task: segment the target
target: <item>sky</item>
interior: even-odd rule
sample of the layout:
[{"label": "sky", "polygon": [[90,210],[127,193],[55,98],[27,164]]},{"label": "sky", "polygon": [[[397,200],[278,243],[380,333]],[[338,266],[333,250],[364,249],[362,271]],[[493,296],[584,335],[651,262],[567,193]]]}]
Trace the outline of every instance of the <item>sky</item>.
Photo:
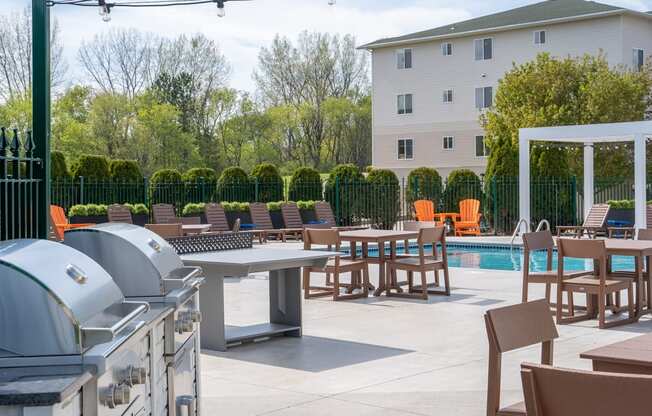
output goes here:
[{"label": "sky", "polygon": [[[211,4],[168,8],[128,9],[113,9],[111,22],[103,23],[96,8],[66,6],[58,5],[53,8],[53,17],[59,22],[66,59],[70,68],[69,77],[76,82],[84,82],[84,77],[77,62],[77,51],[82,39],[90,40],[96,34],[111,28],[133,28],[167,37],[175,37],[181,33],[191,34],[200,32],[217,42],[232,67],[230,87],[253,92],[255,88],[251,75],[256,66],[260,48],[269,45],[277,33],[294,40],[303,30],[355,35],[358,45],[384,37],[399,35],[432,28],[462,20],[537,2],[537,0],[462,0],[454,2],[450,0],[338,0],[334,6],[328,6],[328,0],[255,0],[226,2],[226,18],[217,18],[215,5]],[[642,11],[652,10],[652,0],[605,0],[601,2]],[[31,4],[31,0],[0,0],[0,14],[7,14],[14,10],[19,10]]]}]

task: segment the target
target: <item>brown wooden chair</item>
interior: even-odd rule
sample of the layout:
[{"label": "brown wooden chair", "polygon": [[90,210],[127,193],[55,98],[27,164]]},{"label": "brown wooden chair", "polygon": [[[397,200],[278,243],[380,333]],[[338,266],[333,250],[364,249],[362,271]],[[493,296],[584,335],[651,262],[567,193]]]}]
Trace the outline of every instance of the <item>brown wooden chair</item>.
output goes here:
[{"label": "brown wooden chair", "polygon": [[[304,295],[305,299],[327,296],[332,296],[335,301],[368,297],[369,283],[369,271],[367,262],[363,259],[352,259],[348,257],[335,256],[334,258],[330,259],[324,268],[308,267],[303,267],[303,279]],[[304,230],[304,250],[311,250],[313,245],[334,247],[336,251],[340,251],[341,243],[338,229],[310,229],[308,228]],[[333,276],[333,287],[319,286],[312,286],[310,279],[312,273],[325,273]],[[349,285],[342,284],[340,278],[342,273],[351,273],[351,281]],[[348,294],[344,295],[340,293],[340,288],[348,288]],[[362,293],[356,294],[352,293],[355,288],[361,288]],[[311,291],[316,289],[316,293]]]},{"label": "brown wooden chair", "polygon": [[303,235],[303,228],[291,228],[275,229],[268,209],[266,203],[250,203],[249,208],[252,220],[256,227],[256,230],[261,230],[264,234],[265,238],[270,235],[274,235],[285,243],[287,236],[292,236],[298,239]]},{"label": "brown wooden chair", "polygon": [[652,376],[599,372],[557,368],[546,365],[523,363],[521,367],[521,376],[527,412],[527,416],[582,416],[613,415],[647,415],[652,413],[650,395],[652,388]]},{"label": "brown wooden chair", "polygon": [[[552,234],[549,230],[527,233],[522,236],[524,256],[523,265],[522,302],[528,302],[529,285],[532,283],[541,284],[545,284],[545,298],[552,305],[556,305],[551,302],[551,289],[552,285],[557,283],[557,276],[558,270],[553,270],[553,258],[554,242]],[[530,270],[531,253],[546,250],[546,269],[543,271],[535,272]],[[564,272],[564,279],[582,276],[591,273],[586,271]],[[575,308],[572,293],[568,293],[568,313],[572,315]]]},{"label": "brown wooden chair", "polygon": [[541,362],[552,366],[553,358],[553,341],[559,336],[551,315],[548,302],[543,299],[487,311],[485,315],[485,322],[489,345],[488,387],[487,392],[487,416],[526,416],[525,403],[521,402],[510,406],[501,408],[500,403],[502,354],[525,347],[541,343]]},{"label": "brown wooden chair", "polygon": [[180,221],[176,215],[174,206],[170,204],[154,204],[152,207],[153,219],[155,224],[170,224],[179,223]]},{"label": "brown wooden chair", "polygon": [[207,203],[204,208],[204,212],[207,222],[211,227],[210,232],[226,232],[230,231],[226,214],[222,205],[217,203]]},{"label": "brown wooden chair", "polygon": [[370,227],[364,226],[338,226],[330,204],[325,201],[316,201],[315,204],[315,210],[316,216],[318,221],[323,222],[327,226],[332,228],[336,228],[341,231],[345,231],[365,229]]},{"label": "brown wooden chair", "polygon": [[[423,227],[419,229],[419,235],[417,240],[418,250],[418,256],[401,256],[391,260],[387,261],[388,273],[392,283],[390,287],[400,287],[397,277],[397,271],[400,270],[406,271],[408,276],[408,293],[396,293],[388,291],[387,295],[397,297],[408,297],[412,298],[416,297],[427,300],[429,294],[450,296],[450,288],[448,264],[445,236],[445,227]],[[440,270],[444,273],[444,289],[430,289],[438,285],[438,274]],[[432,270],[435,275],[435,283],[429,285],[427,281],[427,273]],[[414,272],[420,273],[421,277],[421,284],[417,286],[414,285]],[[430,255],[426,255],[426,248],[427,244],[432,246]],[[437,249],[437,244],[441,244],[441,258],[439,257]]]},{"label": "brown wooden chair", "polygon": [[182,237],[183,233],[182,224],[180,223],[168,223],[164,224],[146,224],[145,228],[157,234],[165,239],[171,238]]},{"label": "brown wooden chair", "polygon": [[602,233],[607,234],[606,223],[610,208],[608,204],[597,204],[592,206],[583,223],[581,226],[557,226],[557,236],[569,235],[580,238],[586,233],[589,238],[595,239],[598,233]]},{"label": "brown wooden chair", "polygon": [[112,204],[107,209],[107,216],[109,222],[117,222],[122,223],[133,224],[132,214],[130,210],[127,206],[119,204]]},{"label": "brown wooden chair", "polygon": [[[595,303],[593,299],[597,297],[599,328],[606,328],[633,322],[635,313],[633,281],[634,279],[620,275],[614,276],[608,273],[607,263],[608,259],[604,240],[581,240],[562,238],[557,240],[558,252],[557,305],[562,304],[562,292],[569,292],[569,299],[574,291],[587,294],[587,313],[564,318],[561,308],[557,308],[556,316],[558,324],[570,323],[595,318]],[[593,275],[565,279],[564,260],[566,258],[590,259],[594,261],[594,270]],[[614,293],[616,297],[616,310],[620,309],[620,293],[620,292],[627,289],[629,318],[606,322],[606,311],[608,301]]]},{"label": "brown wooden chair", "polygon": [[300,211],[296,203],[292,202],[289,202],[281,204],[281,210],[285,228],[292,229],[301,229],[305,228],[301,215]]}]

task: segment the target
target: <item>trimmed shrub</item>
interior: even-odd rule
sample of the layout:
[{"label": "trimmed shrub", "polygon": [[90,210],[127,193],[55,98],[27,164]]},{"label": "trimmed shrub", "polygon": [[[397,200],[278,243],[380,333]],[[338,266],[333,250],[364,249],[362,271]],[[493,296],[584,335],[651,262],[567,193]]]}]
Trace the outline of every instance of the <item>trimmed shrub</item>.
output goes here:
[{"label": "trimmed shrub", "polygon": [[415,201],[424,199],[433,201],[436,207],[441,202],[442,196],[442,179],[439,173],[434,169],[426,167],[421,167],[411,171],[407,179],[407,187],[406,194],[407,202],[411,204]]},{"label": "trimmed shrub", "polygon": [[182,175],[178,170],[174,169],[162,169],[155,172],[150,179],[151,184],[169,184],[173,183],[176,184],[182,182]]},{"label": "trimmed shrub", "polygon": [[399,181],[395,173],[388,169],[375,169],[368,173],[367,180],[368,186],[365,193],[365,213],[375,226],[381,229],[392,229],[397,221],[400,210],[400,188]]},{"label": "trimmed shrub", "polygon": [[217,199],[220,201],[234,201],[253,202],[255,194],[254,187],[245,171],[238,167],[231,167],[224,170],[220,176],[217,183]]},{"label": "trimmed shrub", "polygon": [[149,215],[149,211],[148,207],[144,204],[140,203],[133,205],[132,214],[137,215]]},{"label": "trimmed shrub", "polygon": [[249,210],[249,203],[247,202],[222,202],[221,204],[226,212],[248,212]]},{"label": "trimmed shrub", "polygon": [[294,201],[305,200],[322,200],[323,196],[323,187],[320,174],[317,170],[309,167],[300,167],[295,170],[292,175],[289,184],[289,191],[288,195],[289,199]]},{"label": "trimmed shrub", "polygon": [[58,179],[68,179],[72,177],[69,171],[64,153],[57,151],[51,151],[51,179],[55,180]]},{"label": "trimmed shrub", "polygon": [[68,216],[71,217],[79,217],[88,216],[88,210],[86,205],[73,205],[68,211]]},{"label": "trimmed shrub", "polygon": [[314,200],[310,200],[308,201],[297,201],[297,207],[300,208],[298,209],[303,211],[306,210],[314,210],[315,208],[315,202]]},{"label": "trimmed shrub", "polygon": [[482,202],[483,196],[482,184],[479,177],[473,171],[466,169],[459,169],[451,172],[448,176],[446,188],[444,195],[444,210],[450,212],[456,212],[459,208],[459,201],[467,199],[475,199]]},{"label": "trimmed shrub", "polygon": [[88,204],[86,205],[87,215],[90,216],[98,216],[107,215],[108,208],[107,205],[101,204]]},{"label": "trimmed shrub", "polygon": [[84,177],[84,178],[99,181],[103,181],[108,180],[110,176],[109,169],[109,162],[107,158],[103,156],[89,155],[82,155],[74,165],[72,173],[75,178]]},{"label": "trimmed shrub", "polygon": [[284,197],[283,193],[284,183],[279,171],[275,165],[268,163],[264,163],[256,166],[251,173],[251,178],[257,186],[257,200],[260,202],[270,202],[282,200]]},{"label": "trimmed shrub", "polygon": [[204,211],[205,205],[205,203],[189,203],[184,206],[184,207],[182,211],[182,216],[185,217],[189,217],[201,215]]},{"label": "trimmed shrub", "polygon": [[283,202],[281,201],[279,202],[269,202],[267,203],[267,207],[270,212],[276,212],[281,211],[281,205]]},{"label": "trimmed shrub", "polygon": [[143,176],[140,168],[138,164],[135,160],[111,160],[109,164],[109,171],[112,179],[117,182],[139,182],[143,180]]},{"label": "trimmed shrub", "polygon": [[183,201],[184,189],[182,181],[182,176],[178,170],[174,169],[162,169],[154,173],[150,179],[150,199],[152,204],[163,203],[172,204],[175,206],[183,206]]},{"label": "trimmed shrub", "polygon": [[206,183],[217,184],[217,175],[215,170],[210,168],[194,168],[187,171],[183,174],[183,182],[190,182],[194,183],[201,179]]},{"label": "trimmed shrub", "polygon": [[362,208],[364,207],[363,200],[360,196],[366,188],[367,182],[357,166],[352,164],[344,164],[334,167],[331,171],[325,186],[325,198],[332,206],[338,225],[352,225],[357,219],[361,218]]}]

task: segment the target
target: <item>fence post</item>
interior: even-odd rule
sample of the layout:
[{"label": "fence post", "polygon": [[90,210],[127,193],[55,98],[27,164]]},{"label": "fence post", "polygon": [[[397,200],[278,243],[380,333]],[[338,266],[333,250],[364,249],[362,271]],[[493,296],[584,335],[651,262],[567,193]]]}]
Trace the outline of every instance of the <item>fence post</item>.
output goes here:
[{"label": "fence post", "polygon": [[80,181],[80,204],[84,205],[85,203],[84,192],[85,194],[84,187],[84,177],[82,176],[79,177]]}]

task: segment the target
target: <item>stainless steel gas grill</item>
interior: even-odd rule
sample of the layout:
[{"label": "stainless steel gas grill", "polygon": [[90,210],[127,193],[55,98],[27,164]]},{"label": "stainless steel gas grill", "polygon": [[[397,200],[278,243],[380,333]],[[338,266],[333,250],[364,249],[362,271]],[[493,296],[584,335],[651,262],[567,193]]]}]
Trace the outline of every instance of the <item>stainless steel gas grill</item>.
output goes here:
[{"label": "stainless steel gas grill", "polygon": [[[118,287],[104,269],[87,256],[61,244],[43,240],[15,240],[0,243],[0,370],[12,381],[25,377],[52,377],[79,374],[82,385],[74,391],[72,400],[77,405],[66,407],[78,413],[91,416],[100,415],[146,414],[150,412],[148,377],[150,371],[148,326],[143,319],[150,306],[144,302],[126,301]],[[50,412],[54,414],[70,414],[70,410],[65,412]],[[38,414],[49,414],[41,410]]]},{"label": "stainless steel gas grill", "polygon": [[152,395],[154,403],[164,403],[156,397],[167,397],[166,406],[154,404],[153,414],[157,416],[169,415],[176,416],[198,414],[197,400],[199,396],[199,324],[201,317],[199,306],[199,288],[203,281],[201,267],[185,267],[178,254],[163,238],[148,230],[134,225],[118,223],[108,223],[67,232],[64,243],[86,254],[107,270],[128,299],[150,302],[153,310],[165,308],[169,311],[153,327],[153,388]]}]

